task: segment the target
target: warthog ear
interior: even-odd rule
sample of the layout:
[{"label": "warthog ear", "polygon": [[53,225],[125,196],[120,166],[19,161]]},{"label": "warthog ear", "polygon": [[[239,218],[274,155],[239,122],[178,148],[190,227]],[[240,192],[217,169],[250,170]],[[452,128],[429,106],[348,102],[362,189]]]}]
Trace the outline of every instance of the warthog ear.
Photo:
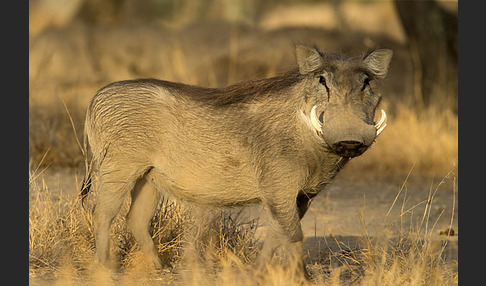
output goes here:
[{"label": "warthog ear", "polygon": [[323,61],[318,51],[314,48],[309,47],[302,45],[296,45],[296,55],[297,61],[299,68],[300,74],[307,74],[315,71],[323,65]]},{"label": "warthog ear", "polygon": [[364,58],[363,62],[370,71],[372,71],[377,78],[382,79],[386,77],[388,71],[388,67],[393,55],[393,51],[389,49],[379,49],[374,51]]}]

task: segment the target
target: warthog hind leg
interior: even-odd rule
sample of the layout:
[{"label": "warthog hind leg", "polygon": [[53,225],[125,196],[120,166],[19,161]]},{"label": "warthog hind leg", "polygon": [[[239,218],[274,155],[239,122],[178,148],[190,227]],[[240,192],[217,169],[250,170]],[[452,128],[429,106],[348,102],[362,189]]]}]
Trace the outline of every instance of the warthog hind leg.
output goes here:
[{"label": "warthog hind leg", "polygon": [[132,194],[132,203],[128,214],[127,223],[132,233],[139,245],[141,250],[146,257],[149,263],[157,269],[162,269],[162,265],[152,238],[149,233],[150,222],[154,214],[159,198],[159,193],[150,182],[147,181],[146,176],[143,176],[136,184]]},{"label": "warthog hind leg", "polygon": [[118,169],[102,167],[99,173],[99,182],[97,190],[97,197],[96,204],[93,215],[94,232],[96,245],[96,258],[97,262],[109,268],[113,268],[115,266],[113,262],[110,258],[110,248],[109,231],[112,221],[120,210],[124,200],[133,188],[137,180],[143,172],[138,172],[133,169]]}]

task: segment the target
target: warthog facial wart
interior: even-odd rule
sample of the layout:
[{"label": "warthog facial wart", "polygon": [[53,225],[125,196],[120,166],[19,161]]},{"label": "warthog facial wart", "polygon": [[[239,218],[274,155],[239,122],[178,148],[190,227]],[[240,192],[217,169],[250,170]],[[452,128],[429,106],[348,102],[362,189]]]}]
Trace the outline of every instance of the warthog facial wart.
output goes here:
[{"label": "warthog facial wart", "polygon": [[127,196],[131,195],[131,203],[127,218],[127,224],[148,260],[156,268],[163,267],[149,232],[149,224],[161,196],[168,195],[179,200],[209,207],[239,206],[261,202],[269,213],[269,226],[264,245],[256,262],[257,269],[264,269],[278,247],[283,246],[299,264],[299,273],[307,275],[302,255],[303,234],[300,222],[312,200],[336,175],[352,157],[359,156],[369,148],[387,124],[386,112],[382,110],[378,121],[374,121],[376,109],[382,97],[370,86],[370,82],[386,78],[393,51],[380,48],[360,58],[327,52],[303,45],[296,45],[297,66],[274,77],[238,83],[220,88],[207,88],[154,79],[142,79],[114,82],[100,89],[92,99],[86,113],[84,136],[87,172],[81,192],[83,198],[89,193],[92,178],[97,192],[93,218],[97,260],[104,265],[110,265],[109,228]]}]

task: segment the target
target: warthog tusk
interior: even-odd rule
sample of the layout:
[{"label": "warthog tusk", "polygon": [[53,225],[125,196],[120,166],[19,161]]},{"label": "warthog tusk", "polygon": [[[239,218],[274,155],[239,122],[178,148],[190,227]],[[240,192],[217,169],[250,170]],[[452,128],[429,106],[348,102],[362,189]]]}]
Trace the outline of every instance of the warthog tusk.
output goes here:
[{"label": "warthog tusk", "polygon": [[378,136],[383,130],[386,126],[387,124],[387,117],[385,112],[382,108],[381,112],[381,116],[377,123],[376,122],[375,127],[377,131],[376,136]]},{"label": "warthog tusk", "polygon": [[311,111],[310,116],[311,122],[313,126],[318,132],[322,132],[322,124],[319,120],[316,113],[317,106],[314,105]]}]

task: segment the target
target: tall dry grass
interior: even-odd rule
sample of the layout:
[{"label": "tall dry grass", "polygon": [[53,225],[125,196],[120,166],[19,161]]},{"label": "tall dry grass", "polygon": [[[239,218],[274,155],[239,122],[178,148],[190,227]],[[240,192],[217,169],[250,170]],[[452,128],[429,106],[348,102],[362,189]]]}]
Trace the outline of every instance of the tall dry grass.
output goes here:
[{"label": "tall dry grass", "polygon": [[[197,210],[189,209],[168,200],[162,200],[151,224],[151,234],[157,246],[160,257],[171,267],[164,271],[154,271],[146,263],[124,220],[129,204],[128,200],[123,209],[115,219],[110,231],[112,253],[119,262],[118,270],[114,272],[101,271],[94,263],[95,248],[93,234],[92,213],[96,192],[89,196],[84,209],[76,195],[53,194],[44,180],[39,177],[41,169],[30,171],[29,186],[29,274],[32,284],[78,285],[82,284],[111,285],[130,285],[135,282],[151,285],[167,284],[198,285],[360,285],[458,285],[457,260],[447,259],[446,247],[449,240],[437,237],[436,222],[429,219],[434,199],[440,185],[430,191],[428,197],[423,198],[422,204],[426,205],[424,213],[414,212],[417,205],[407,206],[408,198],[401,188],[390,205],[390,212],[384,213],[383,230],[379,236],[367,236],[366,223],[362,215],[363,236],[357,245],[347,245],[334,237],[339,248],[334,251],[325,251],[307,257],[308,269],[312,276],[313,282],[302,281],[300,277],[295,277],[290,265],[282,264],[277,256],[269,266],[265,274],[258,274],[251,268],[261,242],[254,234],[259,221],[246,219],[237,212]],[[401,208],[398,217],[388,216],[393,208]],[[452,171],[448,176],[453,179],[455,188],[455,175]],[[368,207],[363,203],[362,214]],[[409,225],[403,225],[403,221],[411,221]],[[453,210],[456,203],[453,199],[451,203]],[[404,220],[405,215],[414,218]]]},{"label": "tall dry grass", "polygon": [[[458,116],[450,110],[438,110],[434,107],[418,110],[413,106],[403,103],[393,106],[394,112],[389,112],[387,126],[383,132],[369,150],[359,157],[354,159],[344,170],[346,176],[358,180],[372,181],[379,178],[401,180],[412,167],[415,173],[426,178],[445,176],[452,168],[458,168]],[[385,102],[382,107],[386,110],[390,109],[390,103]]]},{"label": "tall dry grass", "polygon": [[[34,279],[39,277],[46,281],[55,281],[66,278],[67,272],[72,279],[98,279],[97,275],[103,275],[95,271],[93,262],[95,247],[92,217],[96,192],[89,196],[83,207],[79,197],[71,193],[67,195],[51,191],[43,178],[39,179],[44,169],[30,170],[29,179],[29,263],[30,277]],[[256,255],[256,242],[254,236],[257,224],[255,220],[241,221],[240,212],[222,210],[204,211],[200,210],[198,216],[188,216],[188,209],[170,200],[162,200],[152,221],[150,231],[163,263],[178,272],[181,264],[195,265],[193,260],[216,265],[224,258],[230,256],[247,265]],[[154,273],[137,250],[137,245],[124,220],[130,205],[128,197],[124,206],[113,222],[110,232],[112,246],[111,251],[119,263],[119,271],[135,276]]]},{"label": "tall dry grass", "polygon": [[71,167],[82,166],[85,162],[78,142],[82,142],[85,111],[79,105],[75,100],[68,100],[66,103],[60,96],[57,103],[48,106],[34,102],[29,102],[29,160],[34,166],[47,167],[45,166]]}]

